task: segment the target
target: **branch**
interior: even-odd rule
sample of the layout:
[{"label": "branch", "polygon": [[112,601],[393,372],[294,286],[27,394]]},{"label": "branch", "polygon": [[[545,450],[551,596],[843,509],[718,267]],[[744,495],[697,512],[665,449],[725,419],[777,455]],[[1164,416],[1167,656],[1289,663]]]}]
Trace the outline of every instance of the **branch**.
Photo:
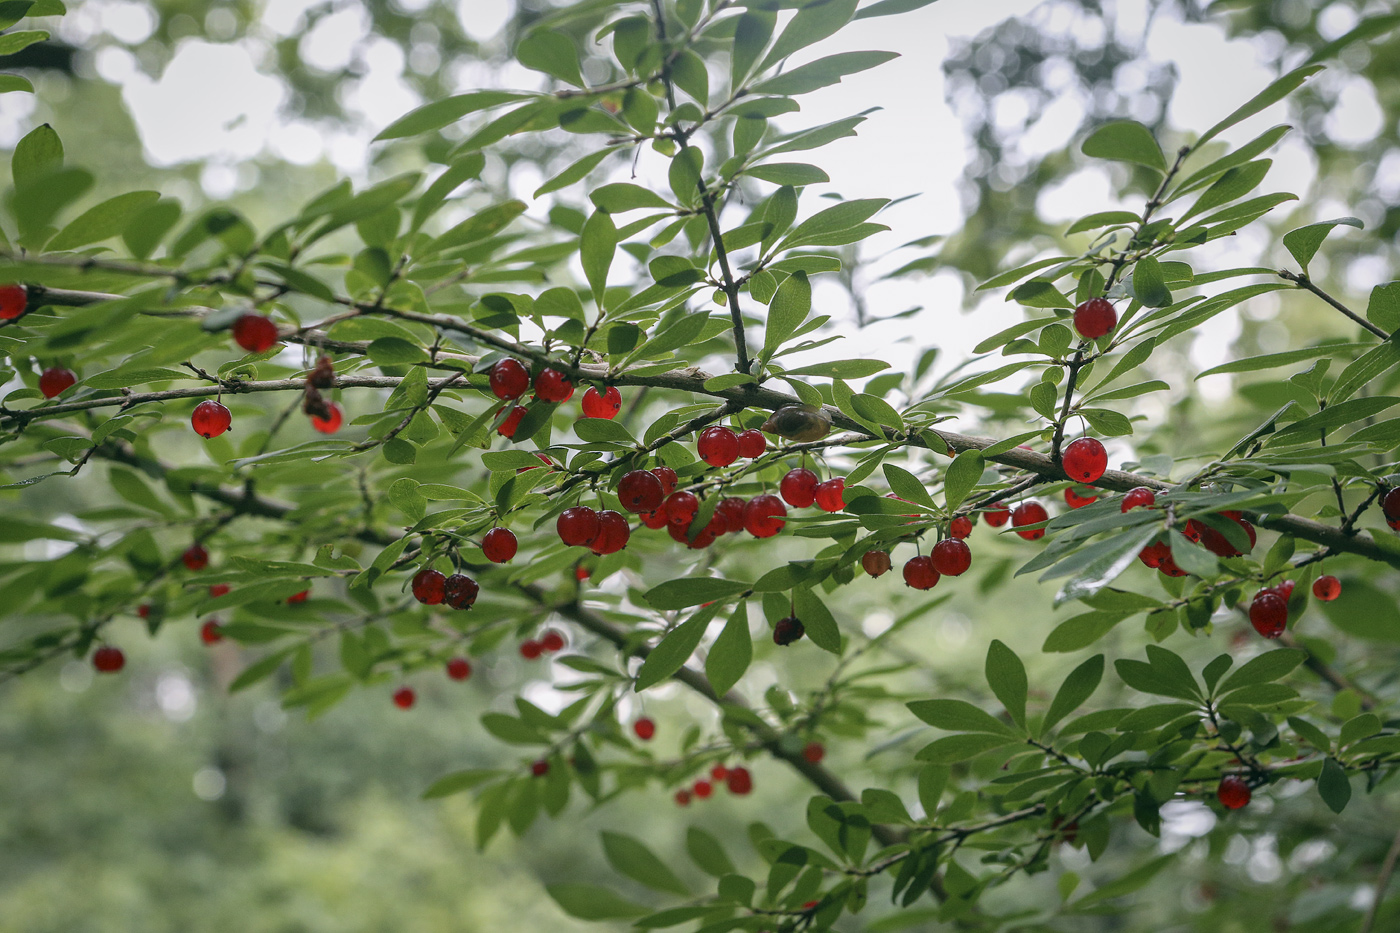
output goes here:
[{"label": "branch", "polygon": [[1305,273],[1293,273],[1287,270],[1279,270],[1278,275],[1282,279],[1295,283],[1299,288],[1309,291],[1354,322],[1383,340],[1389,339],[1390,334],[1354,312],[1339,301],[1313,283]]}]

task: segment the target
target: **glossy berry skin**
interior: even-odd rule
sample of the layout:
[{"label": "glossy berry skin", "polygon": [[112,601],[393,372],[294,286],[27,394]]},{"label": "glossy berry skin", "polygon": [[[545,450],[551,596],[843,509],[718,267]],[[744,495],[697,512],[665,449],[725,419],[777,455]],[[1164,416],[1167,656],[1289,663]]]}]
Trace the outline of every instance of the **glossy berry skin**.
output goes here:
[{"label": "glossy berry skin", "polygon": [[879,577],[891,569],[892,563],[888,552],[881,550],[873,550],[865,553],[861,558],[861,565],[864,571],[871,577]]},{"label": "glossy berry skin", "polygon": [[710,781],[702,779],[695,782],[692,789],[694,797],[701,799],[707,799],[713,794],[713,786]]},{"label": "glossy berry skin", "polygon": [[649,741],[654,737],[656,727],[654,721],[648,717],[642,717],[634,722],[633,729],[638,738],[644,741]]},{"label": "glossy berry skin", "polygon": [[543,645],[539,641],[532,639],[528,639],[521,643],[518,650],[521,656],[527,660],[534,660],[539,658],[542,654],[544,650]]},{"label": "glossy berry skin", "polygon": [[598,513],[599,531],[596,537],[591,541],[590,547],[594,553],[600,556],[615,553],[625,548],[630,537],[630,526],[626,518],[616,511],[604,510]]},{"label": "glossy berry skin", "polygon": [[565,640],[562,634],[558,630],[550,629],[544,633],[539,642],[542,648],[546,652],[553,653],[562,650],[565,646]]},{"label": "glossy berry skin", "polygon": [[75,384],[77,380],[76,374],[66,368],[52,367],[42,371],[38,381],[38,388],[45,398],[54,398]]},{"label": "glossy berry skin", "polygon": [[1248,613],[1251,624],[1261,636],[1271,639],[1279,637],[1286,627],[1288,613],[1287,600],[1277,593],[1264,592],[1255,596],[1250,605]]},{"label": "glossy berry skin", "polygon": [[692,795],[688,789],[680,789],[675,792],[674,799],[677,805],[683,807],[687,806],[691,803]]},{"label": "glossy berry skin", "polygon": [[744,526],[755,538],[766,538],[777,535],[786,524],[786,508],[780,498],[770,494],[765,494],[756,497],[747,503],[744,510]]},{"label": "glossy berry skin", "polygon": [[1162,560],[1158,568],[1163,575],[1170,577],[1182,577],[1187,576],[1187,572],[1178,566],[1169,552]]},{"label": "glossy berry skin", "polygon": [[298,604],[303,603],[309,598],[310,590],[304,590],[287,597],[286,602],[288,604]]},{"label": "glossy berry skin", "polygon": [[0,285],[0,320],[12,320],[22,315],[27,305],[27,292],[24,286],[16,284]]},{"label": "glossy berry skin", "polygon": [[669,522],[665,507],[653,511],[639,513],[639,517],[645,527],[653,530],[657,530],[669,527]]},{"label": "glossy berry skin", "polygon": [[395,705],[400,709],[407,710],[412,708],[416,700],[416,695],[414,690],[410,687],[404,686],[395,691],[392,698]]},{"label": "glossy berry skin", "polygon": [[278,341],[278,327],[270,318],[257,314],[249,313],[237,318],[232,327],[232,334],[238,345],[248,352],[258,353],[271,349]]},{"label": "glossy berry skin", "polygon": [[754,429],[749,429],[738,433],[737,437],[739,444],[739,456],[746,459],[754,459],[763,455],[767,449],[767,441],[762,432]]},{"label": "glossy berry skin", "polygon": [[534,389],[537,396],[541,399],[548,402],[563,402],[571,398],[574,392],[574,385],[564,374],[554,369],[546,367],[536,376],[534,382]]},{"label": "glossy berry skin", "polygon": [[666,466],[662,465],[654,468],[650,472],[661,482],[663,495],[669,496],[674,491],[678,481],[678,477],[674,470]]},{"label": "glossy berry skin", "polygon": [[441,604],[445,597],[446,577],[438,571],[431,568],[424,568],[413,577],[411,585],[412,593],[416,600],[426,605],[434,605]]},{"label": "glossy berry skin", "polygon": [[699,509],[699,500],[691,493],[682,491],[673,493],[667,496],[662,505],[662,510],[666,516],[668,524],[675,525],[688,529]]},{"label": "glossy berry skin", "polygon": [[534,761],[531,765],[531,771],[532,775],[537,777],[546,775],[549,769],[549,764],[547,760],[541,759]]},{"label": "glossy berry skin", "polygon": [[930,555],[934,568],[940,575],[957,576],[967,571],[970,567],[972,557],[969,546],[961,539],[949,538],[937,543],[932,550]]},{"label": "glossy berry skin", "polygon": [[444,592],[443,603],[455,610],[466,610],[471,608],[479,593],[479,586],[475,580],[463,574],[451,574],[444,582]]},{"label": "glossy berry skin", "polygon": [[1102,477],[1107,468],[1107,453],[1101,442],[1094,438],[1082,437],[1068,444],[1062,454],[1062,467],[1069,478],[1081,483],[1093,483]]},{"label": "glossy berry skin", "polygon": [[1170,559],[1171,555],[1169,543],[1164,542],[1158,542],[1148,545],[1141,550],[1139,554],[1140,561],[1149,568],[1156,569],[1160,567],[1164,561]]},{"label": "glossy berry skin", "polygon": [[798,468],[789,471],[780,482],[780,495],[787,504],[796,508],[810,507],[815,502],[815,490],[820,481],[815,473],[805,468]]},{"label": "glossy berry skin", "polygon": [[840,511],[845,508],[844,496],[845,482],[844,478],[833,478],[818,484],[815,490],[814,499],[816,506],[826,512],[832,513]]},{"label": "glossy berry skin", "polygon": [[509,439],[513,439],[520,424],[528,411],[525,407],[517,406],[512,408],[497,429],[498,434]]},{"label": "glossy berry skin", "polygon": [[1148,487],[1138,486],[1125,493],[1120,503],[1120,512],[1125,513],[1134,508],[1140,507],[1151,508],[1155,506],[1155,492]]},{"label": "glossy berry skin", "polygon": [[488,378],[488,385],[493,395],[502,400],[511,400],[519,397],[526,392],[530,384],[529,373],[525,366],[515,359],[507,358],[497,362],[490,371]]},{"label": "glossy berry skin", "polygon": [[318,432],[325,434],[334,434],[341,428],[344,418],[344,409],[336,402],[332,401],[327,403],[328,417],[323,418],[315,414],[310,415],[311,426]]},{"label": "glossy berry skin", "polygon": [[1393,528],[1400,524],[1400,487],[1396,487],[1389,490],[1381,500],[1382,511],[1387,521]]},{"label": "glossy berry skin", "polygon": [[201,641],[206,645],[212,645],[222,641],[224,637],[221,632],[222,627],[218,621],[214,619],[210,619],[203,623],[200,632]]},{"label": "glossy berry skin", "polygon": [[[1011,514],[1013,528],[1036,524],[1048,520],[1048,513],[1043,506],[1035,502],[1027,502],[1017,507]],[[1015,532],[1025,540],[1038,540],[1044,536],[1045,532],[1044,528],[1039,528]]]},{"label": "glossy berry skin", "polygon": [[722,426],[712,426],[702,431],[697,442],[697,452],[702,460],[714,467],[726,467],[739,458],[739,444],[737,435],[730,428]]},{"label": "glossy berry skin", "polygon": [[1097,495],[1083,495],[1074,487],[1067,487],[1063,493],[1066,504],[1072,509],[1077,509],[1093,503],[1098,499]]},{"label": "glossy berry skin", "polygon": [[742,766],[738,766],[729,770],[726,779],[727,787],[732,794],[743,796],[748,794],[752,791],[753,783],[750,772]]},{"label": "glossy berry skin", "polygon": [[585,393],[581,402],[581,409],[584,417],[611,420],[619,413],[621,406],[621,397],[617,387],[607,386],[601,394],[596,387],[590,387]]},{"label": "glossy berry skin", "polygon": [[800,639],[805,635],[805,626],[794,615],[779,620],[774,627],[773,636],[774,643],[780,646],[787,646]]},{"label": "glossy berry skin", "polygon": [[990,506],[983,513],[983,520],[991,527],[1003,527],[1011,517],[1011,513],[1005,502],[997,501]]},{"label": "glossy berry skin", "polygon": [[214,584],[209,587],[209,594],[211,598],[216,598],[227,594],[230,590],[229,584]]},{"label": "glossy berry skin", "polygon": [[561,540],[568,546],[589,546],[598,535],[601,529],[598,513],[586,506],[574,506],[563,511],[557,519],[556,530]]},{"label": "glossy berry skin", "polygon": [[902,573],[907,586],[920,590],[928,590],[936,586],[940,578],[940,574],[934,565],[932,558],[928,556],[917,556],[908,561],[904,566]]},{"label": "glossy berry skin", "polygon": [[125,661],[124,655],[120,649],[113,646],[105,645],[97,648],[92,654],[92,663],[97,672],[108,673],[114,673],[123,669]]},{"label": "glossy berry skin", "polygon": [[654,511],[660,507],[665,497],[662,484],[653,472],[644,470],[633,470],[623,475],[618,484],[617,494],[622,506],[626,511],[636,513]]},{"label": "glossy berry skin", "polygon": [[182,562],[187,569],[194,571],[200,570],[208,565],[209,557],[207,550],[201,545],[197,543],[192,545],[183,552],[181,558]]},{"label": "glossy berry skin", "polygon": [[1199,528],[1200,542],[1205,549],[1218,556],[1228,558],[1240,556],[1241,552],[1232,544],[1225,534],[1202,521]]},{"label": "glossy berry skin", "polygon": [[496,527],[487,532],[482,541],[482,550],[487,559],[494,563],[507,563],[515,556],[518,550],[518,542],[516,537],[510,530],[503,527]]},{"label": "glossy berry skin", "polygon": [[226,432],[231,427],[231,412],[219,402],[212,400],[206,400],[199,403],[194,409],[191,416],[191,423],[195,432],[206,439],[216,437]]},{"label": "glossy berry skin", "polygon": [[1312,589],[1313,595],[1319,600],[1325,602],[1333,601],[1340,596],[1342,587],[1339,579],[1331,575],[1322,575],[1314,583]]},{"label": "glossy berry skin", "polygon": [[952,538],[960,540],[965,539],[970,536],[973,530],[973,524],[971,519],[967,516],[957,516],[950,522],[949,529],[949,533]]},{"label": "glossy berry skin", "polygon": [[703,549],[712,545],[718,536],[726,532],[728,527],[727,517],[720,514],[717,507],[708,524],[695,533],[692,541],[692,531],[695,526],[695,519],[682,523],[670,522],[667,526],[668,533],[675,542],[686,544],[689,549]]},{"label": "glossy berry skin", "polygon": [[1253,794],[1245,780],[1236,775],[1228,775],[1221,779],[1217,792],[1217,798],[1222,805],[1231,810],[1241,809],[1249,803]]},{"label": "glossy berry skin", "polygon": [[1105,298],[1100,297],[1086,300],[1074,310],[1073,321],[1075,329],[1083,338],[1094,339],[1104,336],[1113,330],[1117,323],[1117,314],[1112,304]]},{"label": "glossy berry skin", "polygon": [[448,677],[453,680],[460,681],[469,678],[472,672],[472,668],[470,662],[465,658],[459,657],[455,657],[448,660],[446,664],[446,672]]},{"label": "glossy berry skin", "polygon": [[744,510],[746,504],[744,500],[736,497],[729,497],[722,500],[716,508],[715,516],[724,520],[726,533],[736,533],[744,530]]},{"label": "glossy berry skin", "polygon": [[812,741],[805,745],[803,751],[803,758],[810,763],[815,764],[819,763],[823,760],[825,751],[823,746],[820,742]]}]

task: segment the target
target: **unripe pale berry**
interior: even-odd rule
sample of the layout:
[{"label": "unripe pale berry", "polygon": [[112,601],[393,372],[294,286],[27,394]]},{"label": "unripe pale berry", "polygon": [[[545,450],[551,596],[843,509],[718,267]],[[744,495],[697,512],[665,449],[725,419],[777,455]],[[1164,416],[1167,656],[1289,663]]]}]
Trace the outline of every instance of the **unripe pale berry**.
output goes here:
[{"label": "unripe pale berry", "polygon": [[633,729],[638,738],[644,741],[650,741],[654,736],[656,727],[654,721],[648,717],[642,717],[634,722]]},{"label": "unripe pale berry", "polygon": [[104,645],[97,648],[92,654],[92,663],[97,672],[112,673],[122,670],[125,662],[124,655],[120,649],[113,646]]},{"label": "unripe pale berry", "polygon": [[778,646],[786,646],[802,638],[805,633],[805,628],[799,619],[794,616],[790,616],[779,620],[774,627],[773,640]]},{"label": "unripe pale berry", "polygon": [[[1048,520],[1048,513],[1043,506],[1036,502],[1027,502],[1017,507],[1011,514],[1013,528],[1037,524]],[[1027,530],[1017,530],[1017,534],[1027,540],[1037,540],[1043,537],[1045,533],[1045,528],[1038,528]]]},{"label": "unripe pale berry", "polygon": [[796,468],[785,474],[780,483],[780,495],[787,504],[796,508],[807,508],[815,502],[815,490],[820,481],[815,473],[805,468]]},{"label": "unripe pale berry", "polygon": [[446,670],[447,676],[451,679],[460,681],[469,678],[472,672],[472,668],[468,659],[460,657],[455,657],[448,660],[446,664]]},{"label": "unripe pale berry", "polygon": [[529,388],[529,374],[525,366],[515,359],[507,358],[499,361],[493,366],[488,378],[488,384],[491,391],[497,398],[504,400],[516,399]]},{"label": "unripe pale berry", "polygon": [[1112,304],[1106,298],[1098,297],[1083,302],[1074,310],[1073,321],[1076,330],[1083,338],[1096,339],[1110,333],[1117,324],[1117,314]]},{"label": "unripe pale berry", "polygon": [[342,427],[344,416],[343,408],[335,401],[326,402],[328,416],[324,418],[317,414],[310,415],[310,421],[313,429],[321,433],[328,434],[336,433]]},{"label": "unripe pale berry", "polygon": [[207,439],[219,436],[227,431],[231,425],[231,412],[219,402],[212,400],[204,400],[195,407],[191,416],[191,424],[196,433]]},{"label": "unripe pale berry", "polygon": [[1242,808],[1250,802],[1253,793],[1245,780],[1236,775],[1228,775],[1221,779],[1217,792],[1217,797],[1220,803],[1228,809],[1234,810]]},{"label": "unripe pale berry", "polygon": [[623,475],[618,484],[617,493],[622,507],[629,512],[651,512],[660,507],[665,497],[661,482],[653,472],[645,470],[633,470]]},{"label": "unripe pale berry", "polygon": [[754,429],[749,429],[739,433],[737,437],[739,444],[739,456],[748,459],[754,459],[763,455],[767,449],[767,441],[762,432]]},{"label": "unripe pale berry", "polygon": [[1101,442],[1092,437],[1082,437],[1067,445],[1062,454],[1062,467],[1069,478],[1078,482],[1093,483],[1102,477],[1107,467],[1107,453]]},{"label": "unripe pale berry", "polygon": [[987,507],[983,514],[983,520],[991,527],[1003,527],[1011,517],[1011,513],[1005,502],[999,501]]},{"label": "unripe pale berry", "polygon": [[588,546],[598,535],[601,527],[598,515],[593,509],[585,506],[574,506],[563,511],[557,519],[556,530],[561,540],[568,546]]},{"label": "unripe pale berry", "polygon": [[1337,599],[1341,593],[1341,581],[1333,575],[1322,575],[1314,583],[1312,589],[1313,595],[1320,601],[1328,602]]},{"label": "unripe pale berry", "polygon": [[200,570],[207,566],[209,561],[209,555],[207,551],[201,544],[195,543],[183,552],[181,558],[182,562],[189,570],[196,571]]},{"label": "unripe pale berry", "polygon": [[12,320],[22,315],[27,305],[27,291],[24,286],[17,284],[0,285],[0,320]]},{"label": "unripe pale berry", "polygon": [[554,369],[546,367],[536,376],[534,382],[534,389],[537,396],[541,399],[548,402],[563,402],[571,398],[574,392],[574,385],[564,374]]},{"label": "unripe pale berry", "polygon": [[702,431],[697,442],[697,452],[702,460],[714,467],[724,467],[734,462],[739,457],[739,444],[737,435],[730,428],[722,426],[712,426]]},{"label": "unripe pale berry", "polygon": [[969,569],[971,561],[971,550],[964,541],[954,538],[949,538],[937,543],[932,550],[930,557],[937,572],[942,575],[957,576]]},{"label": "unripe pale berry", "polygon": [[1124,513],[1134,508],[1140,507],[1151,508],[1155,505],[1155,492],[1148,487],[1140,486],[1132,489],[1125,493],[1120,503],[1120,511]]},{"label": "unripe pale berry", "polygon": [[516,554],[518,550],[518,541],[513,532],[503,527],[496,527],[487,532],[482,540],[482,550],[488,560],[494,563],[505,563],[510,561]]},{"label": "unripe pale berry", "polygon": [[596,387],[590,387],[585,393],[581,402],[581,409],[584,417],[611,420],[619,413],[621,406],[621,397],[617,388],[613,386],[607,386],[601,394]]},{"label": "unripe pale berry", "polygon": [[413,578],[411,584],[411,591],[416,600],[426,605],[436,605],[442,603],[445,597],[446,577],[437,570],[430,568],[423,568]]},{"label": "unripe pale berry", "polygon": [[443,602],[453,609],[458,610],[470,609],[479,594],[479,586],[475,580],[463,574],[451,574],[444,582],[444,593]]},{"label": "unripe pale berry", "polygon": [[42,372],[38,381],[38,388],[45,398],[54,398],[75,384],[77,380],[76,374],[69,369],[57,367],[51,367]]},{"label": "unripe pale berry", "polygon": [[928,556],[916,556],[905,564],[902,572],[906,585],[919,590],[928,590],[937,585],[941,575],[934,565],[932,558]]},{"label": "unripe pale berry", "polygon": [[878,577],[890,570],[892,565],[889,553],[882,550],[873,550],[865,553],[861,559],[862,568],[870,577]]},{"label": "unripe pale berry", "polygon": [[1279,594],[1266,592],[1255,596],[1250,605],[1248,613],[1251,624],[1259,634],[1266,638],[1272,639],[1280,636],[1286,627],[1288,612],[1286,599]]},{"label": "unripe pale berry", "polygon": [[270,318],[257,314],[250,313],[243,315],[236,320],[232,327],[233,336],[238,345],[249,352],[262,352],[272,348],[278,342],[278,330],[276,325]]},{"label": "unripe pale berry", "polygon": [[949,533],[952,538],[959,539],[965,539],[970,536],[973,530],[973,524],[969,516],[956,516],[950,523],[949,528]]}]

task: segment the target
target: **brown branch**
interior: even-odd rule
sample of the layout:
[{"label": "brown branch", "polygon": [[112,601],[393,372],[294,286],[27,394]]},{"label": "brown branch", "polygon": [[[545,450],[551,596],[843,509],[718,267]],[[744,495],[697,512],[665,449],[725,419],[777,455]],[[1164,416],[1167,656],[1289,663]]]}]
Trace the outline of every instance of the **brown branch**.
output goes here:
[{"label": "brown branch", "polygon": [[1306,273],[1294,273],[1287,270],[1279,270],[1278,276],[1313,294],[1354,322],[1383,340],[1389,339],[1390,335],[1379,327],[1354,312],[1345,305],[1313,283]]}]

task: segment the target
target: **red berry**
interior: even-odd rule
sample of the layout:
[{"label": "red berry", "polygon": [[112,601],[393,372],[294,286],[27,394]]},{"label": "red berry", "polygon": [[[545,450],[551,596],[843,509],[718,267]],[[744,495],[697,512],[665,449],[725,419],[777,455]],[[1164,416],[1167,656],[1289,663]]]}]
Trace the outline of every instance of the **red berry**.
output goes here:
[{"label": "red berry", "polygon": [[674,491],[678,481],[678,477],[674,470],[666,466],[662,465],[649,470],[661,483],[664,496],[668,496]]},{"label": "red berry", "polygon": [[724,467],[734,462],[739,457],[739,444],[737,435],[730,428],[722,426],[712,426],[702,431],[697,441],[697,451],[701,459],[715,467]]},{"label": "red berry", "polygon": [[192,412],[191,421],[192,426],[196,433],[207,439],[219,436],[227,431],[231,425],[231,412],[219,402],[212,400],[206,400],[199,403]]},{"label": "red berry", "polygon": [[334,434],[341,428],[344,418],[344,409],[336,402],[332,401],[325,404],[328,415],[324,418],[317,414],[310,414],[310,421],[313,428],[318,432],[325,434]]},{"label": "red berry", "polygon": [[395,705],[401,709],[407,710],[412,708],[416,699],[415,691],[411,687],[403,686],[393,693],[393,701]]},{"label": "red berry", "polygon": [[736,795],[746,795],[751,792],[753,784],[750,772],[742,766],[738,766],[729,770],[726,780],[727,786],[730,792]]},{"label": "red berry", "polygon": [[882,550],[873,550],[865,553],[861,559],[862,568],[870,577],[878,577],[890,570],[892,565],[889,553]]},{"label": "red berry", "polygon": [[249,313],[241,316],[233,323],[232,332],[235,340],[239,346],[249,352],[259,353],[272,348],[278,342],[278,327],[270,318],[257,314]]},{"label": "red berry", "polygon": [[1221,779],[1217,792],[1217,797],[1220,803],[1228,809],[1235,810],[1242,808],[1250,802],[1252,793],[1250,788],[1245,780],[1236,775],[1227,775]]},{"label": "red berry", "polygon": [[1097,495],[1083,495],[1074,487],[1067,487],[1063,492],[1064,498],[1068,506],[1072,509],[1077,509],[1097,501]]},{"label": "red berry", "polygon": [[634,722],[633,729],[637,737],[645,741],[651,740],[654,736],[656,727],[654,721],[647,717],[642,717]]},{"label": "red berry", "polygon": [[845,482],[844,478],[832,478],[817,485],[815,492],[815,503],[817,507],[827,512],[837,512],[845,508],[844,496]]},{"label": "red berry", "polygon": [[559,516],[556,523],[556,530],[561,540],[568,546],[589,546],[598,535],[601,529],[598,513],[586,506],[574,506],[563,511]]},{"label": "red berry", "polygon": [[110,673],[120,671],[123,667],[125,662],[124,655],[120,649],[112,646],[104,645],[97,648],[92,654],[92,663],[97,672]]},{"label": "red berry", "polygon": [[54,398],[76,383],[77,379],[76,374],[65,368],[54,367],[43,370],[38,381],[38,388],[45,398]]},{"label": "red berry", "polygon": [[646,470],[632,470],[622,476],[618,484],[617,493],[623,509],[633,513],[654,511],[660,507],[665,497],[662,484],[654,473]]},{"label": "red berry", "polygon": [[200,632],[202,642],[207,645],[211,645],[222,641],[224,637],[221,631],[222,627],[216,619],[210,619],[203,623]]},{"label": "red berry", "polygon": [[1150,568],[1155,569],[1159,568],[1165,560],[1169,560],[1171,556],[1169,543],[1159,541],[1143,548],[1139,555],[1141,562]]},{"label": "red berry", "polygon": [[[1013,528],[1020,528],[1026,525],[1034,525],[1048,520],[1048,513],[1042,505],[1036,502],[1027,502],[1017,507],[1011,514]],[[1043,537],[1045,533],[1044,527],[1030,530],[1016,531],[1018,535],[1027,540],[1037,540]]]},{"label": "red berry", "polygon": [[540,642],[533,639],[528,639],[520,644],[519,651],[522,657],[528,660],[534,660],[540,657],[544,650],[543,646]]},{"label": "red berry", "polygon": [[1069,478],[1078,482],[1091,483],[1101,478],[1107,467],[1107,453],[1101,442],[1092,437],[1082,437],[1070,443],[1064,450],[1062,456],[1062,467]]},{"label": "red berry", "polygon": [[541,399],[548,402],[563,402],[571,398],[574,392],[574,385],[563,373],[551,368],[545,368],[535,377],[534,384],[535,393]]},{"label": "red berry", "polygon": [[545,631],[540,641],[541,648],[546,652],[553,653],[560,651],[565,647],[565,640],[562,634],[553,628]]},{"label": "red berry", "polygon": [[518,542],[516,537],[510,530],[503,527],[496,527],[488,531],[482,539],[482,550],[487,559],[494,563],[505,563],[510,561],[516,554],[518,550]]},{"label": "red berry", "polygon": [[1178,566],[1169,552],[1161,561],[1158,568],[1161,573],[1169,577],[1183,577],[1187,575],[1187,572]]},{"label": "red berry", "polygon": [[446,577],[438,571],[431,568],[424,568],[417,573],[412,580],[411,589],[413,596],[421,603],[428,605],[434,605],[441,604],[445,597]]},{"label": "red berry", "polygon": [[452,574],[445,579],[443,587],[444,593],[442,602],[455,610],[463,610],[470,609],[479,594],[479,586],[475,580],[463,574]]},{"label": "red berry", "polygon": [[971,561],[970,547],[962,539],[948,538],[935,544],[930,555],[934,568],[940,575],[957,576],[969,569]]},{"label": "red berry", "polygon": [[1322,575],[1314,583],[1312,589],[1313,594],[1318,600],[1326,602],[1337,599],[1341,593],[1341,581],[1333,575]]},{"label": "red berry", "polygon": [[655,511],[639,513],[639,517],[644,525],[648,528],[654,530],[668,527],[669,523],[667,514],[665,508],[659,508]]},{"label": "red berry", "polygon": [[588,580],[591,576],[589,569],[581,565],[580,565],[575,568],[575,576],[577,581],[582,582]]},{"label": "red berry", "polygon": [[916,556],[905,564],[902,573],[907,586],[921,590],[930,590],[939,582],[940,574],[930,556]]},{"label": "red berry", "polygon": [[707,780],[702,779],[695,782],[693,786],[693,793],[696,798],[705,799],[711,796],[713,792],[713,785]]},{"label": "red berry", "polygon": [[528,411],[525,407],[515,406],[509,412],[497,429],[498,434],[509,439],[513,439],[520,424]]},{"label": "red berry", "polygon": [[699,500],[691,493],[683,491],[673,493],[666,497],[663,503],[662,508],[669,524],[688,529],[699,509]]},{"label": "red berry", "polygon": [[27,292],[24,286],[16,284],[0,285],[0,320],[12,320],[19,317],[25,310],[27,303]]},{"label": "red berry", "polygon": [[1286,626],[1288,614],[1287,600],[1277,593],[1265,592],[1256,595],[1252,601],[1248,613],[1252,625],[1259,634],[1268,639],[1280,637]]},{"label": "red berry", "polygon": [[715,515],[723,521],[726,533],[735,533],[744,530],[744,509],[746,504],[743,499],[735,497],[724,498],[717,506]]},{"label": "red berry", "polygon": [[609,385],[603,393],[599,393],[596,387],[591,387],[585,392],[580,406],[584,417],[612,420],[619,412],[621,407],[621,397],[617,388]]},{"label": "red berry", "polygon": [[1005,502],[999,501],[989,506],[983,513],[983,520],[991,527],[1003,527],[1011,517],[1011,513]]},{"label": "red berry", "polygon": [[824,747],[820,742],[813,741],[806,744],[803,750],[803,758],[810,763],[815,764],[819,763],[824,757],[825,752]]},{"label": "red berry", "polygon": [[139,605],[136,611],[138,617],[144,620],[149,618],[153,609],[150,604],[144,603]]},{"label": "red berry", "polygon": [[805,468],[798,468],[789,471],[780,481],[780,495],[787,504],[797,508],[807,508],[815,502],[815,492],[820,480],[815,473]]},{"label": "red berry", "polygon": [[1112,304],[1107,299],[1100,297],[1083,302],[1075,309],[1073,317],[1074,326],[1081,336],[1090,339],[1096,339],[1110,333],[1117,324],[1117,314]]},{"label": "red berry", "polygon": [[599,532],[589,545],[595,554],[604,555],[615,553],[626,546],[630,537],[630,526],[626,518],[616,511],[604,510],[597,513],[599,525]]},{"label": "red berry", "polygon": [[1194,519],[1189,519],[1182,530],[1182,534],[1193,543],[1199,543],[1201,539],[1206,526],[1202,523]]},{"label": "red berry", "polygon": [[522,395],[529,387],[529,373],[523,364],[513,358],[506,358],[497,362],[491,370],[488,379],[489,388],[496,397],[503,400],[515,399]]},{"label": "red berry", "polygon": [[1120,511],[1124,513],[1136,507],[1152,508],[1155,504],[1155,492],[1148,487],[1140,486],[1127,491],[1120,503]]},{"label": "red berry", "polygon": [[788,645],[802,638],[805,633],[805,628],[801,621],[794,616],[782,618],[776,623],[773,634],[774,643],[781,646]]},{"label": "red berry", "polygon": [[182,562],[189,570],[196,571],[200,570],[207,566],[209,559],[208,551],[201,545],[197,543],[188,547],[181,557]]},{"label": "red berry", "polygon": [[973,524],[969,516],[956,516],[950,523],[949,529],[949,533],[952,538],[961,540],[969,537],[973,530]]},{"label": "red berry", "polygon": [[754,429],[749,429],[739,433],[737,437],[739,444],[739,456],[746,459],[753,459],[761,456],[767,451],[767,441],[762,432]]},{"label": "red berry", "polygon": [[676,542],[685,544],[692,549],[702,549],[710,546],[720,534],[724,533],[728,528],[726,516],[720,514],[717,508],[707,525],[698,532],[692,541],[691,532],[694,526],[694,520],[681,524],[670,522],[667,526],[668,533]]},{"label": "red berry", "polygon": [[289,604],[298,604],[303,603],[308,599],[310,592],[309,588],[287,597],[286,602]]},{"label": "red berry", "polygon": [[216,598],[227,594],[230,590],[229,584],[214,584],[209,586],[209,594],[211,598]]},{"label": "red berry", "polygon": [[472,668],[470,662],[465,658],[459,657],[455,657],[448,660],[446,664],[446,670],[447,676],[451,679],[460,681],[469,678],[472,672]]},{"label": "red berry", "polygon": [[1290,600],[1293,593],[1296,587],[1296,580],[1286,579],[1279,584],[1274,590],[1286,601]]},{"label": "red berry", "polygon": [[540,759],[533,762],[531,766],[531,773],[535,776],[543,776],[549,771],[549,762],[544,759]]},{"label": "red berry", "polygon": [[1396,487],[1389,490],[1382,499],[1382,510],[1385,517],[1389,523],[1394,523],[1400,520],[1400,487]]},{"label": "red berry", "polygon": [[715,781],[725,781],[730,770],[723,764],[715,764],[710,771],[711,778]]},{"label": "red berry", "polygon": [[747,503],[744,510],[744,526],[754,537],[765,538],[777,535],[786,524],[785,520],[787,512],[782,500],[772,494],[766,494],[755,497]]},{"label": "red berry", "polygon": [[1224,534],[1211,526],[1201,522],[1198,528],[1200,543],[1208,550],[1218,556],[1228,558],[1240,556],[1241,552],[1236,548]]},{"label": "red berry", "polygon": [[674,797],[675,802],[680,806],[688,806],[691,801],[691,794],[689,790],[685,789],[680,789],[675,792]]}]

